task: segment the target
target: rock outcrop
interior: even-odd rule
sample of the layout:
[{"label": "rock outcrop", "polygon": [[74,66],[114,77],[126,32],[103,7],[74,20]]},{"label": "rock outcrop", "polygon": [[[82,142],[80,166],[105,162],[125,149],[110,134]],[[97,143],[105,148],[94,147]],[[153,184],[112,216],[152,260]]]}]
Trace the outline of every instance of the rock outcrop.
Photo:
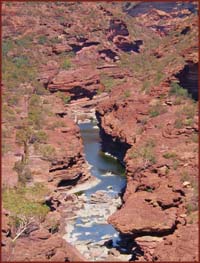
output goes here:
[{"label": "rock outcrop", "polygon": [[88,68],[86,69],[81,69],[64,71],[60,71],[58,75],[57,74],[48,85],[48,89],[51,91],[62,91],[69,92],[72,97],[79,98],[86,96],[90,97],[91,98],[95,95],[98,88],[98,87],[99,79],[98,72],[95,72],[92,68]]}]

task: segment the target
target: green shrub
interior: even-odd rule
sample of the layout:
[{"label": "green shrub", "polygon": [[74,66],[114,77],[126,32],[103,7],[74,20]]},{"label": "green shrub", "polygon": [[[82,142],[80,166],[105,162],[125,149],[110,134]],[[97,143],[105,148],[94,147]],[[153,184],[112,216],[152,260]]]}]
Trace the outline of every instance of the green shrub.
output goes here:
[{"label": "green shrub", "polygon": [[14,219],[14,223],[18,226],[20,221],[24,217],[28,219],[33,217],[35,220],[40,222],[43,221],[46,215],[49,211],[49,208],[44,204],[45,196],[48,193],[46,188],[38,184],[36,186],[30,187],[19,186],[17,189],[5,189],[2,194],[3,206],[6,209],[11,213],[10,217]]},{"label": "green shrub", "polygon": [[2,62],[2,79],[9,91],[15,91],[16,93],[16,87],[22,84],[22,83],[31,82],[35,81],[37,72],[37,68],[36,66],[31,64],[30,62],[31,60],[27,57],[29,56],[22,55],[17,56],[19,57],[9,58],[4,58]]},{"label": "green shrub", "polygon": [[141,90],[146,92],[147,93],[151,92],[150,91],[151,85],[150,81],[146,80],[147,81],[144,81],[142,85],[142,89]]},{"label": "green shrub", "polygon": [[7,39],[9,40],[3,40],[2,45],[2,56],[6,56],[8,52],[14,48],[14,43],[12,39]]},{"label": "green shrub", "polygon": [[35,94],[33,94],[30,99],[29,102],[28,114],[28,118],[29,124],[34,126],[36,129],[40,129],[44,124],[44,112],[42,106],[41,100],[39,96]]},{"label": "green shrub", "polygon": [[170,86],[170,89],[169,94],[172,95],[179,96],[185,98],[189,97],[188,91],[182,87],[176,82],[172,82]]},{"label": "green shrub", "polygon": [[164,154],[163,153],[163,157],[167,159],[173,159],[177,157],[177,154],[172,152],[168,152]]},{"label": "green shrub", "polygon": [[49,38],[49,42],[53,44],[57,44],[62,42],[62,40],[57,37],[54,37],[50,39]]},{"label": "green shrub", "polygon": [[99,77],[101,78],[101,82],[105,87],[107,92],[110,92],[114,85],[115,85],[115,81],[114,81],[113,77],[111,77],[103,74]]},{"label": "green shrub", "polygon": [[14,106],[18,105],[19,99],[20,99],[18,95],[12,95],[14,96],[10,96],[7,100],[8,105],[10,106]]},{"label": "green shrub", "polygon": [[188,181],[190,181],[190,176],[188,172],[189,171],[183,171],[181,174],[181,182]]},{"label": "green shrub", "polygon": [[149,186],[147,186],[145,190],[146,191],[152,193],[154,189],[153,187]]},{"label": "green shrub", "polygon": [[62,64],[61,67],[62,69],[67,70],[71,68],[72,66],[71,62],[69,58],[66,58]]},{"label": "green shrub", "polygon": [[128,98],[132,95],[131,94],[130,90],[126,90],[125,92],[124,90],[124,98]]},{"label": "green shrub", "polygon": [[12,122],[16,120],[16,114],[14,110],[10,107],[8,105],[4,104],[2,108],[2,116],[4,121],[7,121]]},{"label": "green shrub", "polygon": [[179,165],[179,161],[175,159],[173,161],[173,169],[176,170],[177,170],[177,169]]},{"label": "green shrub", "polygon": [[189,119],[184,120],[185,127],[186,126],[192,126],[194,122],[194,119],[189,118]]},{"label": "green shrub", "polygon": [[198,143],[199,139],[199,138],[198,134],[192,134],[191,138],[192,142],[197,143]]},{"label": "green shrub", "polygon": [[61,99],[62,99],[63,103],[66,105],[70,102],[71,98],[71,96],[67,95],[66,95],[62,92],[58,91],[60,92],[57,92],[57,96]]},{"label": "green shrub", "polygon": [[167,111],[165,107],[159,103],[150,107],[149,112],[150,117],[155,117],[161,114],[163,114]]},{"label": "green shrub", "polygon": [[174,105],[178,105],[182,104],[182,100],[183,102],[182,97],[176,97],[174,103]]},{"label": "green shrub", "polygon": [[43,36],[39,36],[38,40],[38,44],[44,45],[47,41],[47,38],[44,34]]},{"label": "green shrub", "polygon": [[174,124],[174,128],[179,129],[183,128],[184,126],[183,120],[180,118],[179,118],[175,120]]},{"label": "green shrub", "polygon": [[15,162],[15,164],[13,168],[17,173],[18,175],[19,182],[23,184],[24,186],[27,183],[32,181],[33,177],[30,169],[26,164],[26,162],[22,160],[23,161],[19,161]]},{"label": "green shrub", "polygon": [[61,120],[59,120],[57,121],[52,123],[47,127],[51,130],[54,130],[55,128],[66,127],[67,127],[65,122]]},{"label": "green shrub", "polygon": [[41,143],[47,143],[48,135],[46,134],[47,133],[41,130],[40,130],[34,134],[35,136],[36,142]]},{"label": "green shrub", "polygon": [[20,129],[17,130],[16,135],[16,142],[18,145],[23,146],[24,144],[28,144],[32,137],[33,133],[33,129],[27,124],[23,124],[20,128]]},{"label": "green shrub", "polygon": [[1,145],[2,151],[2,156],[3,156],[7,153],[12,150],[12,149],[11,145],[7,144],[3,139],[2,141],[2,147]]},{"label": "green shrub", "polygon": [[46,160],[51,161],[55,156],[56,152],[54,147],[50,145],[40,145],[39,147],[39,151],[42,155],[42,157]]},{"label": "green shrub", "polygon": [[159,85],[164,77],[164,74],[162,72],[158,71],[156,74],[155,78],[154,79],[154,83],[155,85]]},{"label": "green shrub", "polygon": [[37,87],[35,89],[35,94],[40,96],[43,95],[49,95],[49,91],[38,82],[37,85]]},{"label": "green shrub", "polygon": [[188,216],[189,215],[193,212],[197,211],[198,209],[198,202],[194,203],[191,203],[187,204],[186,208],[187,212]]},{"label": "green shrub", "polygon": [[29,100],[29,107],[33,107],[40,106],[41,102],[40,96],[39,96],[36,94],[32,94]]},{"label": "green shrub", "polygon": [[131,152],[130,157],[135,159],[140,157],[141,158],[142,158],[144,162],[148,162],[147,161],[151,164],[155,164],[156,162],[156,158],[154,154],[155,141],[153,139],[149,139],[145,144],[146,145],[141,146],[140,148],[135,150]]},{"label": "green shrub", "polygon": [[191,104],[190,104],[183,106],[181,112],[189,119],[193,119],[196,113],[197,109],[197,107],[195,103]]},{"label": "green shrub", "polygon": [[66,105],[70,102],[71,98],[70,96],[65,96],[62,98],[65,105]]},{"label": "green shrub", "polygon": [[24,36],[19,39],[18,39],[15,41],[17,46],[20,47],[27,48],[33,44],[33,36],[31,35],[27,35],[25,36]]},{"label": "green shrub", "polygon": [[29,61],[28,57],[27,57],[23,55],[20,56],[16,57],[15,56],[12,60],[13,62],[17,67],[28,66],[29,65]]}]

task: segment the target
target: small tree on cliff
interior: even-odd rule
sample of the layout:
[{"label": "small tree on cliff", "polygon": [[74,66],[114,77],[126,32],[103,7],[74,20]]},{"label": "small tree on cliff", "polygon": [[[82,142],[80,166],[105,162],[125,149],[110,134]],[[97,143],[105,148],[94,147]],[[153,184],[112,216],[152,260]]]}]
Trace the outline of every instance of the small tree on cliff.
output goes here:
[{"label": "small tree on cliff", "polygon": [[24,147],[24,153],[23,160],[25,163],[28,159],[29,155],[29,144],[33,135],[33,131],[31,127],[26,123],[23,123],[19,130],[17,130],[16,135],[16,143],[19,145]]}]

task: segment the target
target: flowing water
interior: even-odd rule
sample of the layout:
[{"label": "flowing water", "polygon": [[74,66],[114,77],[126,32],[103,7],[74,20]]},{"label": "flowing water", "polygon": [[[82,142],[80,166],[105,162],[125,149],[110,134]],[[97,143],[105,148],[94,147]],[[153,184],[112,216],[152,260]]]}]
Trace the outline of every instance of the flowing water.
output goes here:
[{"label": "flowing water", "polygon": [[[77,217],[74,221],[67,222],[67,229],[66,239],[70,242],[89,260],[104,260],[108,255],[108,250],[113,247],[118,248],[120,241],[119,234],[111,225],[107,223],[107,219],[121,204],[121,199],[119,195],[126,185],[126,179],[124,175],[124,169],[116,159],[108,154],[103,153],[101,150],[101,145],[98,127],[91,123],[85,123],[79,125],[83,139],[85,155],[86,159],[91,166],[91,174],[101,180],[97,185],[89,189],[79,193],[80,200],[84,200],[83,207],[77,211]],[[130,256],[125,254],[123,259],[127,260],[126,256]]]}]

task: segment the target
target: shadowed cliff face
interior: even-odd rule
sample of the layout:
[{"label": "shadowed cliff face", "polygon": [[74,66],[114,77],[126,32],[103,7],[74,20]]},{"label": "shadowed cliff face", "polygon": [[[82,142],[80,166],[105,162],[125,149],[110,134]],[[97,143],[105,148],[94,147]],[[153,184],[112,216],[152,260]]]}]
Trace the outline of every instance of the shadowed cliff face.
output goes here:
[{"label": "shadowed cliff face", "polygon": [[191,94],[191,95],[194,100],[198,100],[198,63],[187,63],[189,64],[185,65],[182,71],[176,75],[176,76],[179,81],[180,85],[184,88],[188,90],[189,94]]}]

